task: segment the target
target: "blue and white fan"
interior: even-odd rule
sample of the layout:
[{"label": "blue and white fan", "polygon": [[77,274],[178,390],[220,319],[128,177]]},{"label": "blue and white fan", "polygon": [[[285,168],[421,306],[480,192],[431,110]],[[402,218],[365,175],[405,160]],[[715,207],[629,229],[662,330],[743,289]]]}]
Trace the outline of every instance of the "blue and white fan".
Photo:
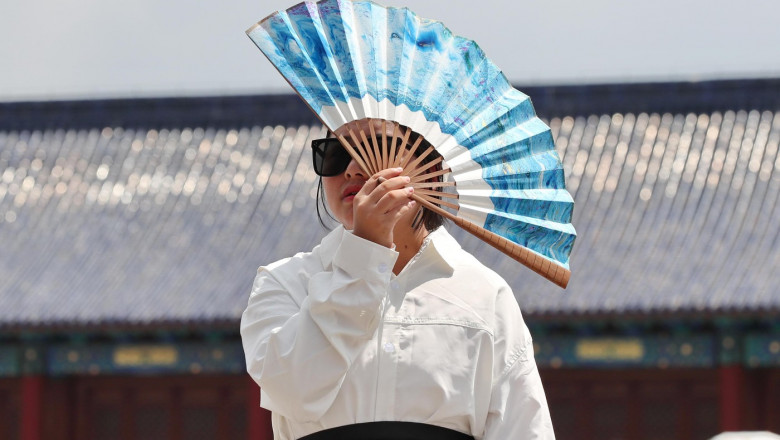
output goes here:
[{"label": "blue and white fan", "polygon": [[[373,118],[405,126],[429,142],[444,159],[444,170],[433,174],[432,165],[406,164],[404,174],[411,175],[417,201],[438,213],[565,289],[570,276],[569,257],[576,234],[571,222],[573,199],[565,188],[563,168],[548,127],[536,115],[529,97],[513,88],[501,71],[489,60],[475,42],[454,35],[439,22],[421,18],[406,8],[385,7],[369,1],[326,0],[302,3],[273,14],[251,27],[246,33],[331,131],[357,120]],[[406,151],[406,137],[352,146],[342,137],[343,145],[369,173],[400,163],[401,152]],[[434,174],[446,174],[442,184],[429,183]]]}]

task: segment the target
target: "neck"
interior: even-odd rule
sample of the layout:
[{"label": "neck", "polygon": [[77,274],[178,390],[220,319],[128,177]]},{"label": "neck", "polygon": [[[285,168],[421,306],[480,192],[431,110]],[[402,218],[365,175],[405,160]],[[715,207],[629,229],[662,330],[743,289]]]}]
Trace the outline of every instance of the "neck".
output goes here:
[{"label": "neck", "polygon": [[394,239],[396,250],[399,254],[393,269],[393,273],[398,275],[401,271],[408,263],[419,251],[425,239],[430,232],[423,226],[422,226],[417,229],[413,229],[410,227],[404,228],[400,231],[398,230],[394,231]]}]

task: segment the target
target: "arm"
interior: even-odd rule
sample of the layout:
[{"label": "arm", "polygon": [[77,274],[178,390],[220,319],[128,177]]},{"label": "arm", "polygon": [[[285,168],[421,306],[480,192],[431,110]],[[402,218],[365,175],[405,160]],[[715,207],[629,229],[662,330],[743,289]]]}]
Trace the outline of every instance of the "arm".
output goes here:
[{"label": "arm", "polygon": [[[255,280],[248,306],[242,317],[241,332],[248,371],[264,392],[263,406],[286,417],[302,422],[318,420],[328,409],[336,397],[346,373],[355,358],[372,338],[380,322],[382,305],[390,278],[390,271],[397,257],[396,251],[359,238],[345,231],[342,242],[333,259],[332,270],[313,274],[308,281],[308,294],[299,305],[294,299],[294,295],[284,287],[285,283],[269,272],[261,268]],[[292,276],[302,276],[299,272]]]},{"label": "arm", "polygon": [[483,440],[514,439],[518,440],[535,439],[554,439],[552,424],[542,384],[534,358],[532,338],[524,322],[518,306],[510,290],[507,295],[500,295],[497,303],[498,319],[498,330],[496,336],[496,365],[489,410]]}]

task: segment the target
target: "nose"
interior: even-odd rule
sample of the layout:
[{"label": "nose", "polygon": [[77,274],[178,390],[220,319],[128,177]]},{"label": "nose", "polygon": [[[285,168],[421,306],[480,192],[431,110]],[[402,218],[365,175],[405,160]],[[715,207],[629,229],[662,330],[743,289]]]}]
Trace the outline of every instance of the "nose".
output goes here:
[{"label": "nose", "polygon": [[347,179],[354,178],[352,177],[360,176],[367,180],[368,177],[354,158],[350,160],[350,161],[345,171],[345,175]]}]

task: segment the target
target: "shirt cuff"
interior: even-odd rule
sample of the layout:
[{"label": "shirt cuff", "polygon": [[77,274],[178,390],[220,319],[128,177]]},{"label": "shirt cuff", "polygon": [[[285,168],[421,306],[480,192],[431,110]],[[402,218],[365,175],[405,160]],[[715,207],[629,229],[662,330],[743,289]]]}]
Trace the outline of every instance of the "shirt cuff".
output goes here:
[{"label": "shirt cuff", "polygon": [[395,250],[356,236],[349,231],[345,231],[341,242],[332,262],[352,277],[369,281],[378,280],[389,282],[393,267],[399,255]]}]

